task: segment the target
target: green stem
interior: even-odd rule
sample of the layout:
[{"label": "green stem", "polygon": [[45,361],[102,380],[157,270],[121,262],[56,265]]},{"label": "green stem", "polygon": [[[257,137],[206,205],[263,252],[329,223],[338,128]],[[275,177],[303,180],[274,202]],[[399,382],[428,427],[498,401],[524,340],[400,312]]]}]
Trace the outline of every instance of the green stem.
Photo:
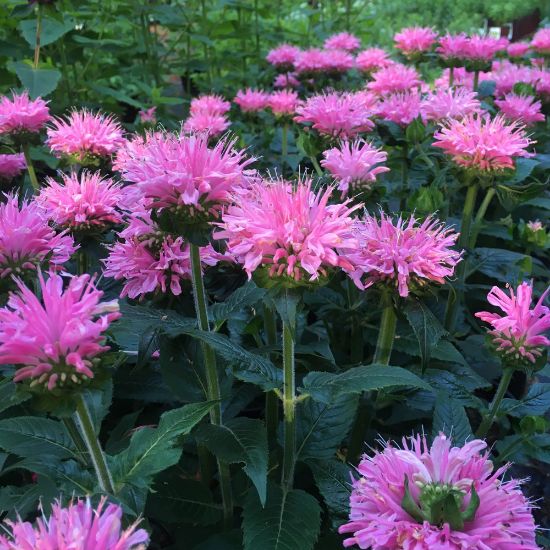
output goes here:
[{"label": "green stem", "polygon": [[293,484],[296,446],[296,417],[295,374],[294,353],[293,320],[290,322],[283,322],[283,381],[284,385],[283,392],[284,428],[284,448],[283,463],[282,482],[283,488],[290,490]]},{"label": "green stem", "polygon": [[454,67],[450,67],[449,72],[449,87],[452,87],[454,83]]},{"label": "green stem", "polygon": [[288,122],[283,123],[282,132],[282,162],[283,170],[287,162],[288,146]]},{"label": "green stem", "polygon": [[[272,391],[266,392],[265,403],[265,417],[268,440],[271,442],[275,442],[277,433],[278,419],[279,397]],[[264,305],[264,328],[267,344],[271,347],[276,345],[277,341],[277,331],[276,318],[273,309],[266,305]],[[274,354],[270,354],[272,360]]]},{"label": "green stem", "polygon": [[104,454],[95,432],[92,419],[87,405],[82,394],[78,394],[76,404],[76,415],[82,436],[94,467],[100,489],[104,493],[114,495],[115,493],[112,477]]},{"label": "green stem", "polygon": [[34,69],[38,68],[40,52],[40,47],[41,47],[40,43],[42,22],[42,13],[41,4],[39,3],[37,7],[37,16],[36,33],[35,44],[33,65]]},{"label": "green stem", "polygon": [[314,156],[310,156],[310,159],[316,172],[319,177],[321,177],[323,176],[323,172],[317,160]]},{"label": "green stem", "polygon": [[[194,244],[190,244],[190,254],[193,294],[198,325],[201,331],[210,331],[207,309],[207,299],[202,274],[200,258],[200,248]],[[221,394],[220,390],[214,350],[203,341],[201,344],[206,375],[208,399],[216,402],[210,412],[210,420],[213,425],[222,425],[221,400]],[[231,528],[233,520],[233,508],[230,471],[227,465],[218,460],[218,467],[224,514],[224,521],[226,528]]]},{"label": "green stem", "polygon": [[378,364],[389,365],[395,334],[397,319],[392,299],[390,292],[385,292],[383,299],[383,308],[379,333],[375,352],[373,362]]},{"label": "green stem", "polygon": [[485,438],[500,407],[502,401],[508,389],[513,373],[515,369],[512,367],[507,367],[503,369],[503,373],[498,387],[490,408],[487,414],[483,419],[476,433],[476,437],[481,439]]},{"label": "green stem", "polygon": [[27,169],[32,186],[35,192],[39,192],[39,185],[30,152],[30,145],[26,142],[22,147],[27,167]]},{"label": "green stem", "polygon": [[85,441],[84,440],[73,417],[64,417],[62,420],[74,444],[78,451],[78,456],[79,460],[82,464],[86,464],[87,460],[88,453]]},{"label": "green stem", "polygon": [[407,144],[403,144],[403,154],[401,168],[401,176],[402,184],[401,189],[402,197],[400,203],[400,209],[401,211],[405,209],[408,192],[408,148]]},{"label": "green stem", "polygon": [[488,208],[488,207],[496,193],[495,187],[490,187],[487,192],[479,208],[474,221],[472,228],[469,243],[470,250],[475,247],[479,233],[480,232],[484,217]]},{"label": "green stem", "polygon": [[473,87],[473,91],[477,93],[479,81],[479,72],[477,69],[474,73]]}]

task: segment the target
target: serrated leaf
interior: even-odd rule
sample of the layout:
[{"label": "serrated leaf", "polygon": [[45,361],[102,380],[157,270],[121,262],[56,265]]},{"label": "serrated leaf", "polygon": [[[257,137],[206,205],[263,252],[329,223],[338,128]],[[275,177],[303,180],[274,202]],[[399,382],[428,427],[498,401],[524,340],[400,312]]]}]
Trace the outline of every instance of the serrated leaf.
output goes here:
[{"label": "serrated leaf", "polygon": [[[65,22],[61,22],[47,17],[42,19],[41,23],[40,42],[40,46],[45,46],[56,41],[68,32],[74,28],[74,20],[69,19]],[[37,19],[27,19],[20,22],[18,26],[23,37],[31,47],[35,46],[36,39]]]},{"label": "serrated leaf", "polygon": [[252,492],[248,495],[243,512],[244,550],[312,550],[317,539],[320,529],[320,508],[315,498],[302,490],[292,490],[284,493],[278,486],[270,485],[266,506],[262,507],[257,495]]},{"label": "serrated leaf", "polygon": [[473,438],[472,431],[467,415],[463,406],[446,393],[440,392],[437,397],[434,412],[432,431],[432,436],[435,438],[441,431],[450,437],[457,446],[463,445],[465,441]]},{"label": "serrated leaf", "polygon": [[522,272],[521,262],[524,262],[528,256],[514,251],[495,248],[491,248],[477,247],[473,252],[470,260],[468,264],[469,274],[478,271],[491,278],[505,283],[516,280]]},{"label": "serrated leaf", "polygon": [[56,89],[61,77],[61,72],[56,69],[35,68],[21,61],[8,63],[8,68],[14,70],[22,84],[28,91],[31,98],[44,97],[50,94]]},{"label": "serrated leaf", "polygon": [[550,383],[537,383],[530,387],[526,396],[520,400],[505,398],[502,403],[501,407],[501,411],[514,417],[533,416],[543,416],[550,408]]},{"label": "serrated leaf", "polygon": [[0,381],[0,413],[7,409],[20,403],[30,398],[29,394],[16,393],[16,389],[17,389],[16,385],[10,378],[5,378]]},{"label": "serrated leaf", "polygon": [[236,289],[227,299],[222,302],[216,303],[211,306],[210,311],[212,319],[217,325],[225,321],[230,317],[232,313],[239,311],[244,308],[251,306],[263,298],[267,291],[259,287],[252,281],[249,281],[242,286]]},{"label": "serrated leaf", "polygon": [[20,517],[25,517],[30,513],[35,513],[39,502],[42,504],[44,510],[47,512],[49,505],[54,499],[59,497],[59,492],[53,481],[47,478],[40,478],[37,483],[21,486],[8,486],[0,488],[0,511],[8,512],[6,518],[15,521]]}]

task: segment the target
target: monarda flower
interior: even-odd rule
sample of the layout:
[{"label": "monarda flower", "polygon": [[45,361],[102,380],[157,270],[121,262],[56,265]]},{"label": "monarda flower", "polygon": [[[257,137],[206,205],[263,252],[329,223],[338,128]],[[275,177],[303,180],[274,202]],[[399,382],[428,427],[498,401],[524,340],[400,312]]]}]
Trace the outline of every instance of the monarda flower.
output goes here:
[{"label": "monarda flower", "polygon": [[48,224],[47,216],[37,202],[33,201],[22,200],[20,207],[17,195],[7,195],[7,201],[0,204],[0,278],[4,278],[10,275],[25,276],[30,272],[34,273],[37,268],[48,269],[54,269],[68,261],[75,250],[73,239],[64,232],[57,234]]},{"label": "monarda flower", "polygon": [[343,196],[348,194],[351,188],[355,190],[368,191],[375,181],[378,174],[389,171],[389,167],[379,166],[387,160],[387,153],[376,148],[364,140],[358,140],[353,142],[345,141],[340,146],[324,151],[321,165],[330,172],[335,179]]},{"label": "monarda flower", "polygon": [[389,58],[389,53],[380,48],[373,47],[362,51],[357,55],[355,62],[358,69],[364,72],[370,73],[382,68],[389,66],[394,62]]},{"label": "monarda flower", "polygon": [[46,102],[40,98],[33,100],[30,99],[27,90],[19,94],[13,93],[12,98],[6,96],[0,97],[0,134],[8,134],[12,136],[17,134],[36,133],[40,131],[45,124],[50,118],[49,110]]},{"label": "monarda flower", "polygon": [[146,550],[150,538],[145,530],[137,529],[138,521],[132,524],[122,532],[122,508],[114,504],[108,504],[104,496],[94,510],[89,499],[73,500],[64,508],[60,502],[53,503],[50,517],[46,518],[43,513],[36,521],[35,525],[19,520],[15,522],[8,521],[2,526],[6,535],[0,535],[0,550]]},{"label": "monarda flower", "polygon": [[544,335],[550,328],[550,308],[543,305],[546,297],[550,291],[550,287],[546,290],[533,308],[531,309],[533,294],[532,284],[523,281],[518,287],[516,292],[508,285],[509,295],[496,286],[492,288],[487,297],[488,302],[501,310],[504,314],[492,313],[486,311],[475,313],[476,317],[489,324],[493,329],[488,331],[497,352],[503,355],[504,362],[534,364],[550,344],[550,339]]},{"label": "monarda flower", "polygon": [[153,106],[148,109],[142,110],[139,111],[139,115],[141,123],[144,124],[154,124],[157,122],[156,113],[156,106]]},{"label": "monarda flower", "polygon": [[269,100],[269,94],[261,90],[248,88],[245,90],[239,90],[236,95],[234,101],[240,108],[244,112],[256,112],[267,108]]},{"label": "monarda flower", "polygon": [[395,123],[402,127],[406,127],[414,120],[420,116],[421,102],[420,95],[417,90],[407,92],[386,94],[376,106],[376,113],[377,117],[383,120],[387,120]]},{"label": "monarda flower", "polygon": [[537,31],[534,36],[531,42],[531,46],[537,53],[545,55],[550,55],[550,28],[542,28]]},{"label": "monarda flower", "polygon": [[276,76],[273,83],[273,88],[297,88],[300,86],[300,82],[296,77],[296,73],[291,72],[289,73],[283,73]]},{"label": "monarda flower", "polygon": [[460,66],[467,53],[469,38],[465,34],[461,33],[456,35],[452,35],[448,34],[439,38],[438,41],[439,44],[436,51],[447,66]]},{"label": "monarda flower", "polygon": [[456,265],[461,259],[461,253],[452,249],[459,235],[435,219],[430,217],[421,222],[412,217],[406,221],[400,217],[395,223],[382,211],[379,218],[369,215],[356,224],[355,232],[359,245],[355,251],[349,253],[349,258],[356,270],[350,275],[358,287],[364,289],[376,283],[393,286],[402,297],[407,297],[409,293],[418,291],[431,282],[443,284],[446,277],[452,276]]},{"label": "monarda flower", "polygon": [[520,490],[521,482],[515,479],[502,481],[507,465],[495,470],[485,450],[487,446],[483,440],[472,440],[461,447],[452,447],[449,439],[441,433],[429,448],[425,437],[418,436],[403,440],[403,449],[388,443],[382,452],[376,451],[373,456],[364,455],[358,467],[359,479],[354,481],[350,504],[350,522],[340,527],[340,533],[352,533],[344,542],[344,546],[375,550],[413,549],[418,550],[471,550],[508,549],[537,550],[532,506]]},{"label": "monarda flower", "polygon": [[51,178],[46,178],[46,185],[41,189],[36,201],[41,204],[49,217],[58,225],[76,232],[102,231],[110,226],[121,222],[121,215],[117,208],[122,198],[122,188],[110,178],[103,178],[99,172],[92,173],[83,170],[80,174],[72,173],[70,175],[62,174],[62,184]]},{"label": "monarda flower", "polygon": [[441,88],[432,93],[428,94],[422,101],[420,109],[421,115],[424,122],[433,121],[440,121],[451,118],[461,118],[467,115],[481,112],[481,105],[476,92],[470,91],[462,87],[458,87],[453,89],[445,89]]},{"label": "monarda flower", "polygon": [[334,49],[336,50],[327,50],[325,53],[325,71],[330,76],[334,76],[352,69],[355,65],[355,59],[350,53],[343,50]]},{"label": "monarda flower", "polygon": [[507,49],[507,53],[509,57],[514,58],[520,58],[526,55],[531,47],[529,43],[525,42],[516,42],[508,45]]},{"label": "monarda flower", "polygon": [[284,72],[292,69],[297,58],[300,54],[301,50],[297,47],[287,44],[282,44],[277,47],[269,51],[266,57],[267,61],[278,69]]},{"label": "monarda flower", "polygon": [[63,277],[52,273],[46,281],[40,271],[38,275],[41,300],[19,279],[15,279],[19,292],[10,294],[7,306],[0,310],[0,364],[13,364],[17,366],[14,378],[15,383],[29,379],[31,388],[41,387],[50,391],[57,387],[62,388],[76,387],[93,378],[99,355],[111,349],[104,345],[104,333],[112,322],[120,317],[117,301],[100,302],[103,293],[96,289],[88,274],[71,278],[65,291]]},{"label": "monarda flower", "polygon": [[326,39],[324,43],[324,48],[329,50],[337,49],[352,52],[358,49],[361,44],[360,39],[353,35],[349,33],[345,32],[340,32],[342,33],[335,34]]},{"label": "monarda flower", "polygon": [[484,67],[490,66],[490,63],[498,52],[506,49],[508,43],[503,41],[500,39],[496,39],[489,36],[482,36],[474,35],[468,39],[463,57],[466,61],[468,66],[473,70],[489,70]]},{"label": "monarda flower", "polygon": [[419,88],[422,83],[416,69],[398,63],[394,63],[377,71],[373,75],[373,80],[367,84],[367,89],[379,95],[387,94],[397,92],[410,91],[414,88]]},{"label": "monarda flower", "polygon": [[443,149],[457,165],[481,173],[492,173],[514,168],[514,157],[529,157],[533,155],[526,150],[533,142],[526,136],[523,125],[518,122],[507,123],[503,116],[499,115],[492,120],[489,116],[469,115],[460,120],[449,120],[438,130],[434,134],[435,141],[432,145]]},{"label": "monarda flower", "polygon": [[412,57],[430,50],[435,42],[438,34],[432,29],[428,27],[411,27],[402,29],[399,33],[395,34],[394,39],[395,47],[401,51],[406,57]]},{"label": "monarda flower", "polygon": [[542,106],[540,101],[537,101],[531,96],[512,94],[505,95],[503,99],[496,99],[495,103],[506,118],[512,121],[518,121],[528,126],[541,121],[545,120],[545,115],[541,112]]},{"label": "monarda flower", "polygon": [[8,182],[23,172],[26,168],[26,162],[24,156],[21,152],[20,154],[0,154],[0,182]]},{"label": "monarda flower", "polygon": [[373,129],[374,124],[370,118],[375,113],[369,107],[368,98],[363,94],[355,93],[333,93],[311,96],[303,105],[297,108],[295,121],[302,123],[311,124],[313,128],[321,134],[336,138],[348,139]]},{"label": "monarda flower", "polygon": [[297,92],[290,90],[281,90],[279,91],[273,92],[269,95],[267,104],[275,116],[280,117],[290,117],[294,115],[300,103]]},{"label": "monarda flower", "polygon": [[535,84],[537,75],[535,70],[526,66],[521,66],[505,62],[507,63],[500,63],[498,67],[492,71],[491,78],[495,83],[495,93],[498,97],[512,92],[517,83]]},{"label": "monarda flower", "polygon": [[125,142],[120,124],[111,116],[100,113],[94,114],[86,110],[74,111],[64,119],[58,118],[53,121],[51,127],[47,129],[47,144],[54,153],[59,156],[66,156],[81,164],[91,160],[103,157],[111,157]]},{"label": "monarda flower", "polygon": [[191,115],[199,113],[207,113],[211,115],[225,115],[230,110],[231,106],[230,102],[225,100],[222,96],[211,94],[213,95],[204,95],[191,99],[190,112]]},{"label": "monarda flower", "polygon": [[255,183],[248,193],[236,195],[234,202],[224,213],[219,231],[214,234],[215,238],[226,239],[228,252],[242,265],[250,278],[259,269],[258,281],[265,286],[297,286],[325,281],[334,269],[353,270],[353,266],[340,251],[344,249],[354,250],[358,244],[352,233],[353,218],[349,215],[360,206],[350,207],[347,202],[333,205],[327,204],[333,189],[313,192],[310,179],[297,182],[296,188],[283,181],[270,181]]},{"label": "monarda flower", "polygon": [[205,111],[198,111],[196,112],[192,112],[188,119],[184,122],[183,127],[184,132],[189,133],[203,133],[210,137],[214,137],[222,134],[227,130],[230,125],[230,123],[224,115],[212,113]]}]

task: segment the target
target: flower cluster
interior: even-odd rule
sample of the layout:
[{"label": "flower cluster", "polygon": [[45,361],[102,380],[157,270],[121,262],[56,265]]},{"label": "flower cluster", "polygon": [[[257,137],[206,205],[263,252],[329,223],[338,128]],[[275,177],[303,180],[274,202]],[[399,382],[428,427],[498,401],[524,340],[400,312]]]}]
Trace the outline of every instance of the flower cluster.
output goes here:
[{"label": "flower cluster", "polygon": [[204,95],[193,99],[190,105],[190,115],[183,125],[183,130],[188,133],[204,133],[210,137],[218,136],[226,131],[229,127],[230,123],[225,114],[230,110],[231,104],[218,95]]},{"label": "flower cluster", "polygon": [[15,177],[21,174],[26,168],[26,163],[24,154],[0,154],[0,182],[5,181],[11,181]]},{"label": "flower cluster", "polygon": [[239,90],[236,95],[234,102],[240,107],[243,112],[256,112],[264,109],[268,106],[269,98],[269,94],[263,91],[249,88],[245,90]]},{"label": "flower cluster", "polygon": [[447,119],[459,119],[468,115],[481,112],[481,103],[477,97],[477,93],[462,87],[458,87],[453,89],[445,89],[441,88],[432,93],[428,94],[423,100],[420,109],[422,118],[425,122],[430,121],[441,121]]},{"label": "flower cluster", "polygon": [[399,93],[392,93],[384,96],[379,102],[376,107],[376,111],[377,117],[383,120],[387,120],[404,127],[408,125],[420,115],[421,109],[421,97],[417,90]]},{"label": "flower cluster", "polygon": [[30,99],[27,90],[18,95],[14,93],[11,99],[6,96],[0,97],[0,134],[7,134],[11,135],[23,133],[35,133],[40,131],[50,118],[49,110],[46,102],[40,98],[33,100]]},{"label": "flower cluster", "polygon": [[519,95],[511,93],[505,95],[503,99],[496,99],[495,103],[506,118],[512,121],[518,121],[523,124],[527,125],[531,125],[537,122],[544,121],[545,117],[541,111],[542,107],[541,102],[536,100],[531,96]]},{"label": "flower cluster", "polygon": [[373,74],[373,80],[367,84],[367,88],[371,91],[379,95],[387,94],[397,92],[411,91],[412,89],[420,87],[422,83],[418,73],[413,67],[408,67],[399,63],[395,63],[382,68]]},{"label": "flower cluster", "polygon": [[531,46],[537,53],[545,55],[550,55],[550,28],[544,28],[537,31],[534,36],[531,42]]},{"label": "flower cluster", "polygon": [[280,117],[288,117],[293,116],[301,102],[298,97],[297,92],[285,89],[271,93],[268,98],[267,105],[272,111],[275,116]]},{"label": "flower cluster", "polygon": [[356,56],[356,65],[359,70],[370,73],[392,64],[393,62],[389,57],[389,53],[382,49],[374,47],[363,50]]},{"label": "flower cluster", "polygon": [[437,33],[432,29],[428,27],[412,27],[408,28],[404,28],[394,36],[395,47],[400,50],[408,57],[412,57],[430,50],[436,41]]},{"label": "flower cluster", "polygon": [[342,33],[335,34],[326,39],[324,43],[324,48],[329,50],[334,49],[338,49],[351,52],[357,50],[361,44],[360,39],[353,35],[349,33],[345,32],[340,32]]}]

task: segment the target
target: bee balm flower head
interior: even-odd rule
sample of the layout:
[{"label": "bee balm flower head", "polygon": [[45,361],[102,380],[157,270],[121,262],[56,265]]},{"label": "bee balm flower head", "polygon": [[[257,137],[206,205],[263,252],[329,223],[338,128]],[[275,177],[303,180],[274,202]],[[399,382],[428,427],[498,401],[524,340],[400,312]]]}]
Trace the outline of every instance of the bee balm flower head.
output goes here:
[{"label": "bee balm flower head", "polygon": [[248,88],[245,90],[239,90],[236,95],[234,102],[238,105],[243,112],[256,112],[264,109],[268,106],[269,94],[261,90]]},{"label": "bee balm flower head", "polygon": [[495,100],[495,103],[506,118],[513,121],[518,121],[526,125],[531,125],[545,120],[545,116],[541,111],[542,107],[541,102],[536,100],[532,96],[519,95],[511,93],[504,96],[504,98]]},{"label": "bee balm flower head", "polygon": [[369,73],[392,64],[393,62],[389,57],[389,53],[382,49],[373,47],[364,50],[359,53],[356,58],[356,65],[359,70]]},{"label": "bee balm flower head", "polygon": [[360,47],[361,43],[359,39],[355,36],[349,33],[345,32],[340,32],[342,33],[335,34],[326,39],[324,43],[324,49],[330,50],[337,49],[352,52],[356,50]]},{"label": "bee balm flower head", "polygon": [[395,47],[400,50],[408,57],[413,57],[430,50],[437,38],[437,33],[432,29],[428,27],[412,27],[403,29],[394,36]]},{"label": "bee balm flower head", "polygon": [[292,70],[294,63],[299,55],[301,50],[297,47],[287,44],[282,44],[277,47],[269,51],[266,60],[278,69],[283,71]]},{"label": "bee balm flower head", "polygon": [[33,100],[30,99],[27,90],[20,94],[13,93],[12,98],[4,96],[0,99],[0,134],[7,134],[14,137],[19,134],[37,133],[41,130],[45,123],[49,121],[50,117],[49,110],[45,101],[40,98]]},{"label": "bee balm flower head", "polygon": [[20,154],[0,154],[0,181],[9,182],[15,177],[21,174],[26,168],[26,162],[24,156],[21,152]]},{"label": "bee balm flower head", "polygon": [[545,55],[550,55],[550,28],[544,28],[537,31],[534,36],[531,42],[531,46],[537,53]]},{"label": "bee balm flower head", "polygon": [[389,94],[389,93],[410,91],[415,88],[419,88],[422,83],[416,70],[412,67],[408,67],[398,63],[394,63],[379,70],[373,74],[373,80],[367,84],[367,88],[371,91],[379,95]]}]

